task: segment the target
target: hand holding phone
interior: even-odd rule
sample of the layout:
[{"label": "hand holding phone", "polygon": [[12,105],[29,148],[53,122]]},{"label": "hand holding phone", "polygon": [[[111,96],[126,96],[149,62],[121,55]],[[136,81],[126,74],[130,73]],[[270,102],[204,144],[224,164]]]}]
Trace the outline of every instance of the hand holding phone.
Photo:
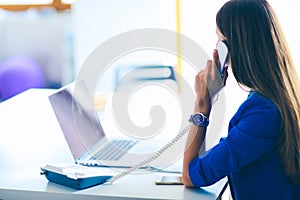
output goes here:
[{"label": "hand holding phone", "polygon": [[227,45],[225,41],[219,41],[217,44],[217,48],[219,61],[220,67],[220,71],[221,77],[224,71],[225,66],[228,61],[228,49]]}]

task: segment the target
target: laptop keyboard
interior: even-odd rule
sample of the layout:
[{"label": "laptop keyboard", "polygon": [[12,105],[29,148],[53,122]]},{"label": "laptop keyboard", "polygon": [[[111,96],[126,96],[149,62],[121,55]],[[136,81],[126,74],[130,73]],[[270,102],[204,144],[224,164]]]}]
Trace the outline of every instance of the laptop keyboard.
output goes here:
[{"label": "laptop keyboard", "polygon": [[94,155],[92,159],[97,160],[118,160],[132,148],[137,142],[138,141],[126,140],[111,140],[107,145]]}]

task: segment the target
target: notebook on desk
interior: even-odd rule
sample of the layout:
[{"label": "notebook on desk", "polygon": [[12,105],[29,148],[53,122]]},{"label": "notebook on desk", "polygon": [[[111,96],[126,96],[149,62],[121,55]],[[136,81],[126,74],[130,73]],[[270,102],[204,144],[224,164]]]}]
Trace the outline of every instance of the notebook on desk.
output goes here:
[{"label": "notebook on desk", "polygon": [[[131,167],[149,155],[149,152],[144,152],[142,151],[152,149],[157,150],[168,141],[159,139],[150,141],[146,140],[134,140],[130,138],[109,138],[105,132],[91,102],[93,102],[92,98],[88,90],[83,81],[76,81],[60,89],[55,93],[49,96],[49,100],[51,104],[67,143],[74,159],[76,163],[84,165],[121,167]],[[74,93],[74,89],[76,86],[76,96]]]}]

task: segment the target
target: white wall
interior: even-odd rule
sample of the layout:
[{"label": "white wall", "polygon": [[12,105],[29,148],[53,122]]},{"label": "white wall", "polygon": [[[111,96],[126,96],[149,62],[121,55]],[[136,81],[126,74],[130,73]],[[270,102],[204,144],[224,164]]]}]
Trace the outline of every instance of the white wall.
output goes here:
[{"label": "white wall", "polygon": [[280,0],[271,0],[270,3],[273,7],[276,13],[281,25],[285,35],[291,51],[296,67],[299,75],[300,73],[300,55],[299,57],[300,49],[300,29],[298,23],[299,25],[300,13],[300,1],[298,0],[288,0],[284,1]]},{"label": "white wall", "polygon": [[105,41],[121,33],[141,28],[165,28],[175,30],[175,1],[169,0],[162,1],[158,0],[111,0],[77,0],[72,6],[74,21],[75,63],[77,71],[91,52]]}]

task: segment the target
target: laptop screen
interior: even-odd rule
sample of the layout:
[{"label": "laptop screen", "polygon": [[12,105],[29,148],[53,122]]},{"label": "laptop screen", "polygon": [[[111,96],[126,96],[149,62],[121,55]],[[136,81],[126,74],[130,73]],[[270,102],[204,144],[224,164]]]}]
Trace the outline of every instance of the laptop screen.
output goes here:
[{"label": "laptop screen", "polygon": [[74,159],[76,160],[78,158],[82,155],[90,151],[105,135],[102,127],[94,109],[93,99],[89,94],[88,90],[85,85],[83,81],[77,81],[79,82],[74,82],[64,87],[57,92],[49,96],[49,99],[56,116],[66,140],[68,144]]}]

